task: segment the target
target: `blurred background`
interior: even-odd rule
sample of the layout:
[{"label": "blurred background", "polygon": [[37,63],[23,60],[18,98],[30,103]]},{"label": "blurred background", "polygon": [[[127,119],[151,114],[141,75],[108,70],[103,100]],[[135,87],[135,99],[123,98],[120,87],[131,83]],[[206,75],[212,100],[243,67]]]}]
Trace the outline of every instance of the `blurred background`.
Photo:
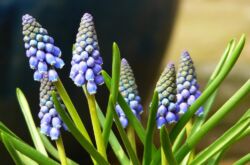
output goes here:
[{"label": "blurred background", "polygon": [[[27,13],[35,17],[40,24],[44,27],[55,40],[57,46],[61,48],[66,65],[60,73],[60,77],[79,111],[89,131],[92,132],[85,100],[79,88],[75,87],[68,77],[70,65],[72,44],[74,43],[81,16],[86,12],[91,13],[94,17],[100,47],[104,62],[104,69],[110,72],[111,66],[111,50],[112,42],[116,41],[120,48],[122,57],[126,58],[133,68],[145,108],[146,108],[159,75],[169,61],[178,63],[180,53],[185,49],[189,51],[195,64],[199,82],[202,90],[229,40],[233,38],[239,38],[242,33],[246,34],[247,38],[250,38],[250,1],[246,0],[235,1],[231,0],[176,0],[129,0],[120,2],[115,0],[107,1],[76,0],[72,1],[63,0],[53,1],[47,0],[39,1],[25,0],[21,1],[15,0],[0,0],[0,67],[1,71],[0,92],[0,120],[26,141],[31,144],[30,138],[15,96],[15,88],[20,87],[26,95],[31,107],[35,120],[39,123],[36,116],[39,110],[38,101],[38,95],[39,83],[33,81],[32,76],[33,72],[29,68],[23,45],[21,19],[22,15]],[[250,44],[247,39],[246,45],[238,62],[230,74],[221,86],[218,99],[212,109],[215,111],[249,78]],[[220,124],[203,139],[198,148],[201,149],[211,143],[236,121],[250,105],[248,96]],[[71,158],[81,163],[89,164],[90,160],[86,154],[72,138],[69,134],[65,133],[65,142],[67,153]],[[224,164],[228,164],[250,151],[249,147],[246,147],[250,138],[246,138],[240,142],[236,144],[226,153]],[[2,164],[13,164],[4,147],[0,143],[0,159]],[[103,85],[97,95],[97,99],[102,105],[106,106],[107,91]],[[74,147],[74,151],[68,151]]]}]

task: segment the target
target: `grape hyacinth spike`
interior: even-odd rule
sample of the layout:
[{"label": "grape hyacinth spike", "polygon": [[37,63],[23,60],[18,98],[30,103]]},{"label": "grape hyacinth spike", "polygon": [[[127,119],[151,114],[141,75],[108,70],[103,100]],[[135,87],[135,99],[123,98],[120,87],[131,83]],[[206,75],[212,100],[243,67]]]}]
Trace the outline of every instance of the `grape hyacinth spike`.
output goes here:
[{"label": "grape hyacinth spike", "polygon": [[178,114],[179,108],[176,103],[176,77],[175,67],[173,63],[169,63],[164,70],[159,79],[156,86],[156,90],[158,91],[159,99],[159,103],[156,120],[157,120],[157,128],[160,129],[162,125],[167,124],[176,123],[178,120],[179,119]]},{"label": "grape hyacinth spike", "polygon": [[97,37],[94,25],[93,18],[90,14],[86,13],[85,13],[81,19],[80,25],[76,38],[76,42],[74,46],[72,59],[71,64],[72,65],[70,73],[70,77],[74,82],[77,86],[81,86],[86,85],[88,93],[91,95],[96,93],[97,91],[97,85],[100,85],[104,83],[104,80],[101,74],[103,60],[102,62],[102,56],[101,58],[100,54]]},{"label": "grape hyacinth spike", "polygon": [[[139,119],[140,119],[140,115],[143,111],[143,109],[141,103],[141,99],[139,95],[138,96],[137,84],[136,86],[134,75],[132,70],[126,59],[123,58],[121,62],[120,78],[119,85],[119,90],[127,103],[130,107],[134,115]],[[126,128],[128,124],[128,120],[119,104],[117,104],[115,108],[118,115],[121,123],[124,128]]]},{"label": "grape hyacinth spike", "polygon": [[[201,94],[201,93],[199,90],[199,86],[197,82],[197,79],[194,65],[189,53],[186,51],[185,51],[181,54],[181,58],[179,68],[177,75],[177,102],[179,106],[180,110],[179,111],[179,115],[183,115],[187,110],[189,106],[191,106],[194,102]],[[196,114],[197,116],[201,116],[203,113],[203,107],[201,107],[197,110]]]},{"label": "grape hyacinth spike", "polygon": [[61,56],[61,51],[58,47],[54,45],[54,39],[50,36],[48,34],[47,30],[42,27],[36,20],[36,19],[31,16],[27,14],[25,14],[22,18],[23,32],[23,36],[24,46],[26,50],[26,55],[29,59],[29,64],[31,69],[35,70],[33,77],[35,81],[41,81],[45,76],[46,75],[48,76],[48,80],[52,82],[56,82],[58,79],[58,75],[56,71],[55,72],[55,68],[60,69],[64,66],[64,61],[60,58]]},{"label": "grape hyacinth spike", "polygon": [[[53,140],[58,140],[59,137],[61,133],[61,129],[67,130],[67,128],[66,126],[61,119],[56,110],[53,102],[51,93],[52,91],[56,91],[55,87],[52,82],[51,83],[48,79],[48,76],[45,74],[43,79],[41,80],[40,91],[40,111],[38,114],[38,116],[40,120],[40,132],[45,135],[50,137],[52,141]],[[65,107],[61,100],[61,98],[57,94],[58,99],[61,103],[62,106],[65,110]]]}]

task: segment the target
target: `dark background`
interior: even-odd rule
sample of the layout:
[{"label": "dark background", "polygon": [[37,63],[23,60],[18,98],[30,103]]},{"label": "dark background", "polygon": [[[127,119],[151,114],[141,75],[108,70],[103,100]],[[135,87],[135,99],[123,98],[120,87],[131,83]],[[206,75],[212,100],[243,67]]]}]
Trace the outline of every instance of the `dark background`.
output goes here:
[{"label": "dark background", "polygon": [[[94,17],[99,43],[104,62],[103,68],[109,72],[111,68],[112,42],[115,41],[118,43],[122,57],[125,57],[131,65],[135,74],[140,93],[144,100],[151,91],[149,90],[155,81],[157,71],[159,67],[166,48],[174,21],[178,1],[170,0],[134,0],[120,1],[114,0],[110,1],[84,0],[86,1],[74,0],[70,1],[64,0],[43,0],[39,1],[29,0],[0,0],[0,69],[1,73],[0,84],[0,120],[5,124],[19,136],[31,144],[31,140],[17,101],[15,94],[16,87],[20,87],[26,95],[31,107],[32,112],[37,123],[39,122],[36,116],[39,110],[38,101],[38,95],[39,83],[33,81],[33,71],[29,69],[28,60],[25,55],[22,38],[21,16],[27,13],[35,17],[40,24],[44,27],[55,40],[56,45],[60,47],[63,53],[63,58],[66,64],[62,71],[60,71],[60,77],[64,84],[84,121],[88,130],[92,132],[89,120],[88,111],[81,89],[74,86],[72,81],[68,78],[72,53],[71,52],[72,45],[75,41],[75,37],[82,15],[86,12],[91,13]],[[78,144],[69,134],[65,133],[64,139],[68,156],[82,164],[89,164],[90,161],[84,150],[80,148]],[[1,164],[13,164],[3,145],[0,143],[0,156]],[[101,88],[97,95],[97,99],[102,105],[106,105],[107,93],[105,86]]]}]

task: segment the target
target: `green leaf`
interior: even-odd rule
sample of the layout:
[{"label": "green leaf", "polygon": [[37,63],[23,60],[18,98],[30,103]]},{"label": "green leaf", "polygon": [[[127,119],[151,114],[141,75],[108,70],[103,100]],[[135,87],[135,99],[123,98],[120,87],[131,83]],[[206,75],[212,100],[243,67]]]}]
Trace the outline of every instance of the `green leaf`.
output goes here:
[{"label": "green leaf", "polygon": [[125,131],[122,126],[119,119],[117,114],[113,106],[113,111],[115,123],[116,125],[122,140],[125,147],[128,153],[130,158],[131,158],[131,161],[133,165],[140,165],[140,163],[130,143]]},{"label": "green leaf", "polygon": [[46,156],[48,156],[44,146],[37,130],[31,113],[30,108],[24,94],[23,93],[18,87],[16,90],[16,92],[17,98],[23,114],[27,125],[32,138],[34,144],[37,150],[44,154]]},{"label": "green leaf", "polygon": [[147,125],[145,141],[143,156],[143,165],[149,165],[151,160],[152,154],[152,150],[153,140],[154,130],[156,122],[156,117],[158,106],[158,95],[157,91],[155,91],[153,97],[149,112],[149,117]]},{"label": "green leaf", "polygon": [[219,73],[216,77],[211,83],[204,91],[200,97],[191,105],[186,113],[182,116],[180,120],[173,128],[170,134],[171,143],[172,141],[173,143],[175,139],[178,135],[189,120],[202,104],[204,104],[206,101],[219,86],[231,70],[234,65],[236,62],[244,46],[245,42],[245,35],[242,35],[242,36],[234,51],[233,51],[231,57],[230,55],[230,60],[227,60],[227,61],[224,65]]},{"label": "green leaf", "polygon": [[[129,160],[127,157],[127,156],[120,144],[112,130],[111,130],[109,138],[109,142],[113,151],[120,163],[120,164],[125,165],[129,164],[130,161]],[[105,118],[99,106],[96,101],[96,104],[97,114],[101,125],[103,128],[104,124]]]},{"label": "green leaf", "polygon": [[[52,157],[53,157],[57,160],[60,161],[59,155],[57,150],[50,142],[48,138],[44,135],[40,133],[41,138],[45,147],[48,152],[49,153],[50,153]],[[68,165],[77,165],[79,164],[74,161],[68,158],[67,159]]]},{"label": "green leaf", "polygon": [[[205,102],[204,107],[204,112],[202,116],[196,118],[191,131],[190,135],[191,135],[197,132],[205,121],[209,113],[215,99],[216,98],[218,89],[208,98],[209,99]],[[235,40],[231,40],[228,44],[220,60],[211,76],[207,84],[207,86],[213,81],[221,70],[225,63],[229,55],[229,54],[233,49],[235,44]]]},{"label": "green leaf", "polygon": [[230,112],[231,112],[236,105],[236,104],[240,102],[242,98],[247,95],[250,91],[250,80],[248,80],[229,100],[212,116],[209,118],[207,122],[205,122],[198,132],[192,135],[187,139],[185,144],[179,149],[175,155],[178,162],[180,162],[191,149],[196,146],[203,137],[213,128]]},{"label": "green leaf", "polygon": [[162,126],[160,130],[160,136],[161,146],[163,150],[167,161],[169,165],[177,165],[177,163],[173,155],[172,151],[172,147],[169,137],[168,133],[165,127],[166,126]]},{"label": "green leaf", "polygon": [[16,138],[5,132],[2,132],[2,138],[6,138],[13,146],[13,147],[21,153],[25,155],[31,159],[35,161],[39,164],[45,164],[56,165],[60,165],[57,162],[45,156],[40,152],[36,150],[27,144],[20,140]]},{"label": "green leaf", "polygon": [[55,87],[56,87],[57,91],[58,92],[70,115],[70,116],[72,119],[77,128],[81,133],[89,142],[89,143],[93,144],[83,123],[81,120],[81,119],[70,98],[61,81],[59,79],[58,81],[54,83]]},{"label": "green leaf", "polygon": [[191,165],[200,164],[204,163],[210,158],[220,151],[221,150],[229,143],[235,139],[233,138],[235,138],[250,125],[250,116],[249,118],[242,120],[240,123],[236,124],[227,131],[219,138],[209,146],[197,155],[194,160],[189,164]]},{"label": "green leaf", "polygon": [[52,92],[53,101],[55,105],[56,109],[63,121],[67,126],[68,128],[71,133],[84,149],[97,161],[97,163],[104,165],[108,165],[109,164],[97,151],[87,139],[82,134],[76,127],[73,122],[72,122],[70,118],[63,109],[56,96],[55,92]]},{"label": "green leaf", "polygon": [[232,165],[244,165],[250,162],[250,153],[247,154],[240,159],[233,163],[235,164]]},{"label": "green leaf", "polygon": [[107,146],[108,141],[111,128],[112,128],[113,118],[113,113],[112,108],[115,106],[111,104],[113,102],[110,100],[113,100],[115,104],[116,103],[118,92],[119,83],[120,75],[120,65],[121,61],[120,56],[120,52],[118,47],[116,43],[113,43],[113,53],[112,72],[112,76],[110,94],[109,99],[108,106],[106,114],[106,118],[103,129],[103,134],[105,146]]},{"label": "green leaf", "polygon": [[14,149],[12,145],[8,140],[8,138],[7,140],[5,135],[4,137],[2,132],[1,134],[2,140],[4,145],[8,151],[12,158],[15,163],[15,164],[22,165],[23,163],[20,158],[18,154],[15,149]]}]

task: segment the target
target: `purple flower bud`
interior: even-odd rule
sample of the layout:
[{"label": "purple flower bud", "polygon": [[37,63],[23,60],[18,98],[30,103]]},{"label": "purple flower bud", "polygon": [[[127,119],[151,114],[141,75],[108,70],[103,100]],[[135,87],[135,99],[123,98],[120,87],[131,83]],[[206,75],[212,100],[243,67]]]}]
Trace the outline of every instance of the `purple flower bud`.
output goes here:
[{"label": "purple flower bud", "polygon": [[57,129],[61,128],[62,125],[60,124],[62,124],[60,119],[57,117],[53,117],[52,120],[52,126],[55,128],[59,128]]},{"label": "purple flower bud", "polygon": [[46,52],[51,53],[53,53],[54,47],[52,44],[48,43],[45,45],[45,48]]},{"label": "purple flower bud", "polygon": [[177,122],[177,119],[175,114],[171,112],[167,112],[166,117],[167,124],[168,122],[169,124]]},{"label": "purple flower bud", "polygon": [[49,134],[51,138],[51,140],[57,140],[59,138],[60,134],[60,132],[58,128],[52,127],[50,131],[50,134]]},{"label": "purple flower bud", "polygon": [[163,125],[166,123],[166,119],[164,117],[160,116],[157,120],[157,127],[159,130],[162,126]]},{"label": "purple flower bud", "polygon": [[46,73],[48,69],[48,67],[46,63],[45,62],[41,62],[41,60],[38,64],[38,71],[42,73]]},{"label": "purple flower bud", "polygon": [[124,128],[126,128],[128,124],[128,121],[126,117],[122,116],[118,119],[120,120],[121,124],[123,127]]},{"label": "purple flower bud", "polygon": [[36,54],[36,56],[39,61],[43,61],[45,57],[45,55],[44,51],[38,50]]},{"label": "purple flower bud", "polygon": [[30,68],[33,69],[37,68],[38,62],[37,58],[33,56],[31,58],[30,56],[29,62]]},{"label": "purple flower bud", "polygon": [[74,83],[78,86],[82,86],[85,82],[85,81],[84,77],[80,74],[78,74],[74,79]]},{"label": "purple flower bud", "polygon": [[54,82],[56,82],[58,80],[58,76],[57,72],[53,69],[50,69],[48,73],[48,75],[49,81]]},{"label": "purple flower bud", "polygon": [[104,82],[103,76],[99,75],[95,76],[95,83],[98,85],[102,85]]},{"label": "purple flower bud", "polygon": [[92,69],[87,69],[86,73],[85,78],[87,81],[93,81],[95,77],[94,73]]},{"label": "purple flower bud", "polygon": [[47,123],[47,124],[51,122],[51,115],[48,113],[46,113],[43,117],[41,121],[43,123]]},{"label": "purple flower bud", "polygon": [[37,47],[39,50],[43,50],[45,48],[45,44],[42,42],[38,42]]},{"label": "purple flower bud", "polygon": [[30,47],[29,50],[30,56],[35,56],[36,55],[37,49],[33,47]]},{"label": "purple flower bud", "polygon": [[85,61],[81,61],[78,66],[79,73],[80,73],[84,74],[86,71],[88,67],[86,62]]},{"label": "purple flower bud", "polygon": [[46,123],[41,123],[40,127],[40,131],[41,133],[46,135],[49,136],[49,134],[51,127]]},{"label": "purple flower bud", "polygon": [[61,51],[58,47],[54,46],[53,53],[56,57],[60,57],[61,55]]},{"label": "purple flower bud", "polygon": [[88,68],[89,67],[93,67],[95,65],[95,61],[93,57],[89,57],[87,61]]},{"label": "purple flower bud", "polygon": [[91,96],[92,95],[95,94],[97,90],[97,86],[96,86],[95,82],[91,81],[88,81],[87,84],[87,90]]},{"label": "purple flower bud", "polygon": [[48,53],[46,53],[45,58],[46,58],[46,62],[51,65],[57,64],[56,63],[56,62],[55,58],[52,54]]},{"label": "purple flower bud", "polygon": [[63,60],[61,58],[55,57],[55,62],[54,66],[57,68],[62,69],[65,64]]}]

